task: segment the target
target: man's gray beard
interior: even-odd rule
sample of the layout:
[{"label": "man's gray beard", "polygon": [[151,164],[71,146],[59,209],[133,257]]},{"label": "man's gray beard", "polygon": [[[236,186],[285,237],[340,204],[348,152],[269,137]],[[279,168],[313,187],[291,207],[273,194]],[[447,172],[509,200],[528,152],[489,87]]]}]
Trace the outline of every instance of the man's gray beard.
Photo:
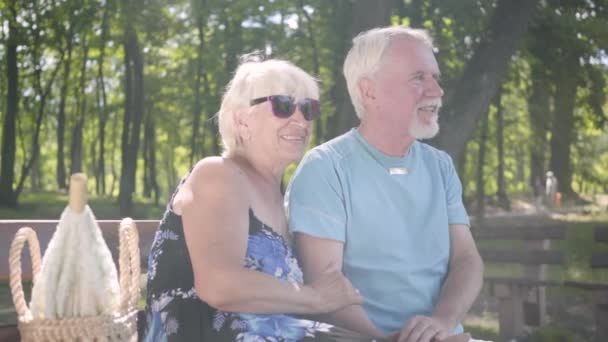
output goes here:
[{"label": "man's gray beard", "polygon": [[418,140],[430,139],[434,137],[438,134],[439,130],[439,125],[437,119],[431,124],[428,125],[422,124],[420,120],[416,118],[411,126],[409,130],[411,135]]}]

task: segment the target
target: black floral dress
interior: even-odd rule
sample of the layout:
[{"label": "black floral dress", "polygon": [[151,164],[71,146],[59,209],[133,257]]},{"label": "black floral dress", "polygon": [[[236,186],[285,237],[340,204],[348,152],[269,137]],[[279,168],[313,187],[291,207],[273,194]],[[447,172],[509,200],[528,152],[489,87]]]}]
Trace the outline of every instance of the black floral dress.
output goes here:
[{"label": "black floral dress", "polygon": [[[271,341],[275,342],[328,340],[315,337],[327,331],[332,327],[326,324],[297,318],[282,314],[249,314],[219,311],[211,307],[197,296],[194,286],[192,266],[185,242],[181,217],[172,211],[169,204],[156,235],[148,258],[148,277],[146,303],[146,330],[142,341],[244,341]],[[269,274],[286,282],[302,283],[302,273],[289,245],[284,241],[283,237],[258,219],[250,208],[249,213],[249,235],[244,267]]]}]

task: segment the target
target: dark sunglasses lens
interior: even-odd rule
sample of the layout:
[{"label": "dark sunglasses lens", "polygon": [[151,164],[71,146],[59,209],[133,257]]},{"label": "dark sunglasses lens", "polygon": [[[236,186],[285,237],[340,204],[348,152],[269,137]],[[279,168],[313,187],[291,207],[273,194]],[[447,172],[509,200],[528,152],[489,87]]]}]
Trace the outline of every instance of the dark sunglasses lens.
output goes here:
[{"label": "dark sunglasses lens", "polygon": [[320,115],[320,103],[318,100],[310,99],[306,99],[302,101],[301,106],[300,108],[306,120],[311,121],[317,119]]},{"label": "dark sunglasses lens", "polygon": [[282,118],[286,118],[293,114],[295,110],[295,105],[292,98],[288,96],[273,96],[271,100],[272,100],[272,105],[273,113],[278,117]]}]

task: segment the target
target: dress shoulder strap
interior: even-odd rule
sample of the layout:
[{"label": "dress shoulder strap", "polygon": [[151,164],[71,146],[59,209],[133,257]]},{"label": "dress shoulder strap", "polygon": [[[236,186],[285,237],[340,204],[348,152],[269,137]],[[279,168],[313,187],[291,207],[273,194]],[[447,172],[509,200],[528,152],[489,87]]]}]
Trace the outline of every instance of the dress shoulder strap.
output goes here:
[{"label": "dress shoulder strap", "polygon": [[193,167],[189,169],[189,170],[182,178],[176,187],[170,198],[167,205],[167,209],[173,212],[173,202],[175,198],[176,195],[185,182],[192,172],[193,168]]}]

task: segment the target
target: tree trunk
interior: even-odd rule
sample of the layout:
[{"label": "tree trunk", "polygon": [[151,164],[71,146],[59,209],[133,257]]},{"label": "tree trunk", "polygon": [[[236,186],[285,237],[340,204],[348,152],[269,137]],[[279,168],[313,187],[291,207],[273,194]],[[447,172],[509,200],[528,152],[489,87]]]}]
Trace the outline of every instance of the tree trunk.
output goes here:
[{"label": "tree trunk", "polygon": [[[37,158],[34,162],[31,173],[30,188],[31,192],[38,192],[42,191],[45,181],[45,175],[43,169],[44,161],[41,160],[41,158]],[[37,155],[40,156],[40,145],[38,150]]]},{"label": "tree trunk", "polygon": [[551,154],[550,167],[557,178],[558,182],[558,190],[566,197],[573,197],[575,194],[572,188],[572,173],[570,153],[575,131],[574,122],[574,112],[578,80],[576,76],[580,70],[580,64],[576,55],[571,55],[566,57],[563,63],[558,66],[555,71],[556,78],[554,83],[556,86],[554,118],[550,143],[551,149]]},{"label": "tree trunk", "polygon": [[225,68],[225,80],[224,84],[228,84],[228,81],[238,65],[238,56],[240,55],[242,47],[242,31],[241,18],[237,17],[228,17],[224,18],[225,31],[224,33],[226,41],[225,46],[226,57],[224,66]]},{"label": "tree trunk", "polygon": [[550,96],[550,91],[551,87],[545,74],[545,66],[538,63],[532,65],[531,80],[532,84],[531,89],[531,94],[528,101],[530,126],[531,130],[530,155],[530,174],[529,183],[534,192],[538,192],[540,189],[539,185],[544,183],[546,168],[546,156],[549,149],[547,137],[550,128],[549,125],[551,121]]},{"label": "tree trunk", "polygon": [[486,150],[487,143],[488,137],[488,115],[483,117],[480,129],[480,135],[478,155],[477,165],[476,184],[476,197],[477,207],[476,209],[478,218],[483,218],[485,214],[485,189],[484,170]]},{"label": "tree trunk", "polygon": [[169,147],[170,146],[165,146],[165,154],[166,158],[163,158],[167,183],[170,195],[174,191],[177,185],[179,179],[175,167],[174,159],[174,155]]},{"label": "tree trunk", "polygon": [[57,139],[57,154],[56,177],[56,181],[59,189],[67,189],[66,179],[65,156],[65,138],[66,116],[65,109],[68,90],[68,86],[70,82],[70,76],[72,59],[73,43],[73,29],[71,23],[66,39],[66,50],[67,56],[64,62],[64,70],[62,83],[60,91],[60,98],[58,114]]},{"label": "tree trunk", "polygon": [[122,217],[132,215],[133,209],[133,201],[132,197],[135,190],[135,179],[141,127],[145,100],[144,95],[143,59],[137,35],[133,26],[131,14],[137,13],[133,5],[129,0],[124,3],[126,8],[125,27],[125,39],[124,43],[125,57],[125,111],[123,123],[122,144],[122,158],[119,200],[120,213]]},{"label": "tree trunk", "polygon": [[[336,80],[335,89],[332,89],[332,99],[336,106],[332,125],[333,131],[329,134],[335,136],[341,134],[358,125],[359,120],[356,115],[348,93],[346,83],[343,76],[341,75],[342,65],[347,52],[351,45],[351,39],[361,32],[379,26],[386,26],[390,24],[390,16],[395,4],[393,0],[380,0],[376,1],[358,0],[352,1],[352,11],[351,15],[341,14],[342,17],[351,19],[349,23],[345,26],[350,28],[341,47],[336,52],[343,49],[336,56],[340,61],[336,73],[341,72],[333,79]],[[333,32],[339,32],[344,31],[344,26]]]},{"label": "tree trunk", "polygon": [[158,204],[160,196],[156,170],[157,167],[155,155],[156,151],[156,131],[154,118],[152,117],[151,113],[147,113],[144,125],[144,147],[143,145],[144,153],[144,197],[151,198],[153,193],[155,204]]},{"label": "tree trunk", "polygon": [[[219,131],[214,119],[214,114],[219,106],[215,107],[213,103],[212,98],[208,98],[207,102],[205,106],[206,110],[205,131],[209,133],[205,136],[211,136],[212,142],[211,144],[212,148],[213,154],[218,155],[220,154]],[[203,80],[204,90],[205,94],[210,94],[210,87],[208,75],[205,73],[203,76]],[[204,147],[202,151],[202,156],[209,154],[209,150],[208,152]],[[201,139],[203,145],[206,146],[206,142],[205,139]]]},{"label": "tree trunk", "polygon": [[192,122],[192,132],[190,144],[190,164],[194,165],[195,161],[200,157],[202,146],[204,142],[204,138],[199,139],[199,132],[200,128],[204,129],[204,125],[201,127],[201,119],[203,107],[202,104],[203,95],[201,91],[201,86],[204,75],[204,69],[203,58],[205,51],[205,36],[206,18],[207,14],[203,12],[206,4],[206,0],[199,6],[197,1],[192,2],[197,5],[192,7],[196,9],[195,16],[197,27],[197,33],[199,42],[196,60],[196,72],[193,90],[193,104],[192,113],[193,117]]},{"label": "tree trunk", "polygon": [[342,70],[344,59],[351,43],[351,33],[345,28],[350,26],[352,14],[352,3],[349,1],[333,1],[329,3],[331,8],[329,14],[330,30],[336,34],[330,44],[333,48],[330,70],[332,71],[332,78],[333,82],[329,91],[331,102],[335,106],[333,113],[329,114],[326,120],[323,136],[321,140],[326,141],[338,135],[339,135],[338,123],[340,114],[343,106],[350,106],[351,112],[345,115],[354,115],[354,109],[351,105]]},{"label": "tree trunk", "polygon": [[499,206],[503,209],[509,211],[511,210],[510,201],[508,197],[506,189],[505,174],[504,140],[504,114],[501,101],[502,89],[499,89],[494,103],[496,108],[496,139],[498,164],[497,171],[497,193],[496,195]]},{"label": "tree trunk", "polygon": [[[238,57],[243,46],[242,39],[242,28],[240,14],[233,13],[233,16],[224,17],[223,22],[225,27],[224,31],[224,35],[226,43],[224,45],[226,57],[224,67],[224,81],[222,82],[222,86],[228,83],[230,76],[235,70],[238,64]],[[214,154],[220,154],[220,147],[219,136],[215,133],[213,141]]]},{"label": "tree trunk", "polygon": [[460,160],[454,161],[457,174],[460,175],[460,179],[462,180],[462,195],[465,207],[468,209],[471,207],[471,201],[472,197],[470,194],[470,190],[465,181],[464,177],[466,168],[467,160],[467,152],[470,147],[470,141],[465,145],[465,149],[463,152]]},{"label": "tree trunk", "polygon": [[32,62],[34,66],[33,77],[33,86],[35,93],[39,99],[37,105],[37,113],[31,147],[31,153],[29,159],[25,160],[17,186],[14,194],[16,203],[18,198],[24,187],[25,182],[40,153],[39,139],[44,115],[46,107],[46,102],[51,91],[56,77],[61,67],[64,56],[63,50],[56,67],[51,73],[46,85],[43,85],[42,75],[43,71],[42,64],[43,62],[41,57],[44,50],[41,28],[37,26],[34,30],[31,54]]},{"label": "tree trunk", "polygon": [[498,89],[509,64],[511,58],[517,49],[518,43],[525,32],[538,4],[538,0],[499,0],[487,30],[488,34],[467,64],[463,73],[456,85],[453,92],[446,97],[444,103],[444,109],[440,118],[441,124],[445,128],[432,143],[447,152],[455,159],[461,154],[467,141],[473,133],[477,123],[483,116],[487,115],[488,108]]},{"label": "tree trunk", "polygon": [[[320,77],[320,60],[319,53],[316,40],[315,39],[315,34],[313,28],[313,20],[305,8],[304,0],[299,0],[298,5],[301,16],[297,16],[300,18],[303,17],[306,19],[306,23],[305,27],[306,31],[306,38],[310,45],[310,49],[312,56],[312,61],[313,67],[312,72],[315,77]],[[323,136],[323,121],[319,119],[313,122],[313,144],[317,145],[321,143],[321,139]]]},{"label": "tree trunk", "polygon": [[83,55],[82,66],[80,76],[79,86],[75,88],[77,107],[77,119],[72,131],[72,138],[70,151],[71,153],[70,174],[83,172],[83,163],[82,146],[84,123],[87,109],[86,86],[86,68],[88,57],[88,50],[89,50],[86,38],[83,38],[82,42],[83,48]]},{"label": "tree trunk", "polygon": [[15,25],[16,11],[14,1],[9,9],[11,16],[8,21],[8,31],[5,44],[6,58],[7,91],[6,104],[6,113],[4,114],[2,138],[2,148],[0,178],[0,206],[15,207],[17,203],[15,193],[13,188],[16,147],[16,122],[18,114],[19,94],[19,79],[18,58],[17,49],[18,45],[17,34]]},{"label": "tree trunk", "polygon": [[38,104],[38,110],[33,135],[30,158],[24,163],[20,177],[14,194],[15,198],[15,202],[17,202],[18,198],[24,187],[25,182],[34,164],[39,156],[40,148],[39,142],[41,127],[42,129],[42,118],[43,120],[46,105],[46,101],[51,90],[56,76],[60,68],[60,63],[58,63],[57,67],[52,73],[51,77],[46,86],[43,89],[41,82],[41,76],[42,68],[36,68],[35,75],[37,85],[35,87],[39,96],[40,100]]},{"label": "tree trunk", "polygon": [[100,43],[100,53],[98,59],[98,75],[97,79],[98,103],[99,120],[98,129],[98,158],[95,169],[96,169],[96,193],[99,195],[104,195],[106,191],[105,158],[105,132],[108,119],[107,97],[104,79],[104,68],[105,50],[109,27],[109,13],[111,8],[108,0],[106,2],[103,13]]},{"label": "tree trunk", "polygon": [[110,139],[110,165],[111,177],[112,181],[110,185],[109,194],[114,194],[116,189],[117,184],[119,179],[119,176],[116,163],[116,157],[118,141],[119,124],[118,115],[114,114],[112,117],[112,128],[111,132],[112,132]]},{"label": "tree trunk", "polygon": [[145,198],[150,198],[152,193],[150,177],[151,166],[150,165],[150,158],[149,158],[151,146],[151,141],[154,137],[153,136],[153,132],[149,132],[154,129],[153,128],[151,120],[151,113],[148,111],[145,116],[144,123],[144,128],[143,143],[142,147],[143,151],[142,155],[143,159],[143,175],[142,179],[143,187],[143,194]]}]

